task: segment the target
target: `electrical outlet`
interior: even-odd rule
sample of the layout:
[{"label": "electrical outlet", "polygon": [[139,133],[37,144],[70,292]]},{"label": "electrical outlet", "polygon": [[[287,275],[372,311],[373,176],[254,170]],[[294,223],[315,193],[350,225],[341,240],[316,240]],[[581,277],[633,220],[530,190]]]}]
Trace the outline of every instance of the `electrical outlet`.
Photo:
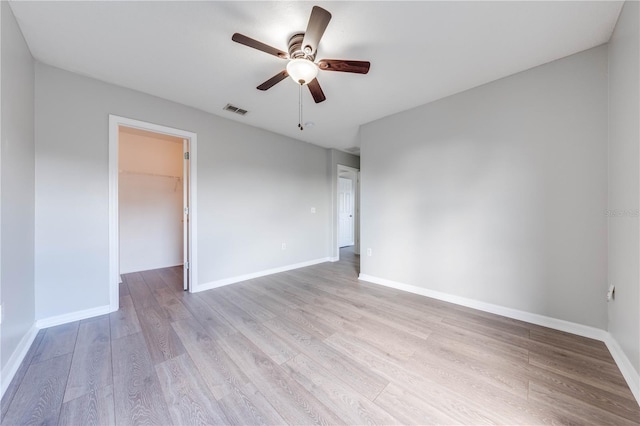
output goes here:
[{"label": "electrical outlet", "polygon": [[310,211],[311,211],[312,214],[315,214],[316,213],[316,209],[315,207],[311,207]]},{"label": "electrical outlet", "polygon": [[281,246],[282,250],[286,250],[286,243],[283,242]]},{"label": "electrical outlet", "polygon": [[367,248],[367,256],[372,256],[372,250],[371,248]]},{"label": "electrical outlet", "polygon": [[612,284],[610,284],[608,288],[607,295],[607,301],[611,301],[615,299],[615,286]]}]

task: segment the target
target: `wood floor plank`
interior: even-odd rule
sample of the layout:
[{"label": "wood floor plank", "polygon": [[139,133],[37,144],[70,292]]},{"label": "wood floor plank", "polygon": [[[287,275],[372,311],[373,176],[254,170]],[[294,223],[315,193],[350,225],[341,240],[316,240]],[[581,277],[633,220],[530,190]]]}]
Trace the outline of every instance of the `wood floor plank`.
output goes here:
[{"label": "wood floor plank", "polygon": [[139,282],[144,282],[144,280],[139,272],[134,272],[130,273],[120,275],[124,279],[122,280],[128,284],[131,284]]},{"label": "wood floor plank", "polygon": [[188,354],[184,354],[156,365],[156,370],[166,399],[173,424],[187,425],[201,425],[228,424],[228,420],[207,387],[198,370]]},{"label": "wood floor plank", "polygon": [[24,425],[49,424],[53,425],[58,423],[64,392],[71,363],[72,354],[67,354],[45,359],[38,363],[32,363],[28,369],[14,397],[3,421],[3,425]]},{"label": "wood floor plank", "polygon": [[221,340],[223,348],[239,365],[244,370],[258,390],[265,396],[278,412],[289,424],[341,424],[342,422],[338,416],[294,380],[288,376],[284,370],[270,359],[257,347],[242,335],[238,333]]},{"label": "wood floor plank", "polygon": [[5,392],[0,403],[1,412],[0,423],[1,425],[13,399],[19,387],[44,336],[47,330],[41,329],[37,334],[33,342],[20,366],[16,372],[11,382]]},{"label": "wood floor plank", "polygon": [[[530,330],[524,323],[512,321],[505,321],[505,318],[497,315],[480,315],[475,312],[463,311],[464,315],[462,317],[464,321],[472,325],[475,324],[485,327],[489,327],[498,332],[506,336],[517,336],[523,338],[529,338]],[[462,313],[458,310],[451,311],[444,317],[458,317]]]},{"label": "wood floor plank", "polygon": [[75,426],[79,425],[88,426],[97,426],[112,425],[116,424],[115,419],[115,406],[113,394],[113,386],[109,385],[98,389],[92,389],[88,392],[77,398],[63,403],[59,421],[59,425],[64,426]]},{"label": "wood floor plank", "polygon": [[[490,423],[505,424],[544,424],[549,417],[545,410],[536,406],[530,407],[525,399],[512,397],[510,393],[488,387],[481,382],[475,382],[453,370],[442,369],[431,372],[422,371],[422,367],[409,364],[404,360],[393,356],[364,341],[337,333],[324,341],[345,355],[356,359],[368,368],[390,381],[393,386],[398,386],[411,395],[420,397],[427,405],[420,410],[430,411],[429,404],[435,404],[433,409],[440,412],[462,424]],[[394,417],[399,417],[398,413],[388,410]],[[412,423],[420,423],[416,420]]]},{"label": "wood floor plank", "polygon": [[557,410],[568,413],[579,419],[585,424],[613,425],[620,426],[625,426],[638,425],[640,421],[640,417],[636,417],[636,421],[631,421],[618,415],[583,402],[570,397],[553,389],[537,383],[530,383],[530,390],[529,394],[532,401],[542,402],[550,409]]},{"label": "wood floor plank", "polygon": [[622,396],[628,395],[628,387],[617,366],[614,364],[591,358],[580,355],[573,352],[558,348],[551,348],[545,351],[531,350],[529,356],[529,361],[532,365],[581,381],[586,384],[597,386]]},{"label": "wood floor plank", "polygon": [[110,320],[111,339],[117,339],[128,335],[137,333],[141,331],[141,327],[138,318],[132,299],[130,295],[120,296],[119,310],[109,314]]},{"label": "wood floor plank", "polygon": [[341,380],[340,376],[336,376],[319,364],[304,354],[300,354],[283,365],[288,374],[328,407],[332,407],[338,411],[342,420],[348,424],[377,424],[381,425],[390,424],[397,424],[398,420],[393,417],[386,411],[374,403],[364,395],[346,384]]},{"label": "wood floor plank", "polygon": [[78,321],[49,328],[46,331],[31,362],[36,363],[73,352],[77,336],[79,324]]},{"label": "wood floor plank", "polygon": [[253,301],[257,303],[264,303],[272,309],[277,310],[276,314],[278,314],[282,308],[294,309],[301,307],[305,302],[294,297],[285,296],[284,294],[278,286],[273,286],[274,281],[269,276],[256,279],[256,285],[252,286],[250,291],[244,292],[246,296],[252,298]]},{"label": "wood floor plank", "polygon": [[382,323],[367,318],[363,318],[355,322],[350,324],[342,330],[343,333],[352,335],[368,342],[397,356],[409,359],[415,352],[423,349],[426,344],[426,340],[400,331],[396,329],[389,327]]},{"label": "wood floor plank", "polygon": [[[440,397],[434,404],[430,394],[428,400],[426,400],[392,383],[385,388],[375,401],[377,405],[388,412],[397,419],[397,423],[406,424],[422,424],[426,425],[445,424],[455,424],[464,423],[463,419],[469,421],[469,424],[493,424],[492,419],[485,418],[469,409],[462,403],[457,403],[451,399],[447,400],[446,397]],[[452,412],[455,417],[452,417],[447,414]]]},{"label": "wood floor plank", "polygon": [[172,323],[172,327],[180,337],[188,353],[200,372],[212,395],[218,400],[244,386],[249,383],[249,379],[233,360],[195,319],[187,319]]},{"label": "wood floor plank", "polygon": [[276,410],[261,393],[257,390],[253,384],[249,383],[241,388],[233,388],[231,392],[219,400],[220,405],[230,423],[236,425],[283,425],[287,422],[280,416]]},{"label": "wood floor plank", "polygon": [[159,425],[166,424],[170,417],[168,408],[142,332],[112,340],[114,393],[116,424],[123,425],[155,424]]},{"label": "wood floor plank", "polygon": [[[463,330],[509,345],[516,346],[529,352],[530,358],[534,358],[536,362],[569,375],[581,374],[579,369],[586,374],[580,377],[591,383],[596,376],[603,375],[603,380],[614,380],[605,382],[620,392],[625,392],[626,382],[613,362],[603,361],[599,358],[595,358],[583,355],[579,353],[526,337],[505,334],[501,331],[477,322],[471,322],[464,318],[455,318],[450,316],[443,319],[442,323]],[[576,365],[572,366],[571,362],[562,365],[562,360],[571,359],[575,360]],[[589,371],[593,367],[596,371]]]},{"label": "wood floor plank", "polygon": [[175,271],[175,267],[169,267],[167,268],[161,268],[157,270],[160,277],[165,283],[167,287],[173,290],[178,290],[183,289],[183,282],[184,278],[182,272],[178,275]]},{"label": "wood floor plank", "polygon": [[171,327],[170,323],[159,306],[149,306],[142,309],[139,315],[139,319],[142,330],[142,334],[144,335],[151,358],[154,364],[159,363],[178,356],[186,352],[179,338]]},{"label": "wood floor plank", "polygon": [[284,281],[287,277],[283,274],[274,274],[274,276],[266,276],[260,278],[260,285],[256,286],[255,291],[257,294],[270,296],[273,299],[277,300],[282,306],[293,307],[299,307],[307,303],[301,298],[290,292],[285,292]]},{"label": "wood floor plank", "polygon": [[182,300],[183,303],[193,316],[207,332],[212,338],[223,338],[229,335],[237,332],[233,325],[204,301],[198,294],[186,294]]},{"label": "wood floor plank", "polygon": [[167,288],[167,284],[162,278],[157,270],[149,270],[145,271],[141,271],[140,274],[149,289],[153,291],[158,289]]},{"label": "wood floor plank", "polygon": [[111,351],[109,316],[105,315],[94,321],[80,323],[69,376],[63,402],[75,399],[89,392],[112,384]]},{"label": "wood floor plank", "polygon": [[228,288],[230,287],[222,287],[216,290],[216,296],[221,299],[221,303],[232,304],[244,311],[257,321],[264,321],[273,318],[277,315],[277,312],[273,312],[266,308],[261,304],[255,302],[236,289]]},{"label": "wood floor plank", "polygon": [[[440,387],[426,376],[418,375],[403,367],[403,361],[392,357],[365,342],[336,334],[325,341],[337,349],[342,351],[357,359],[369,368],[386,378],[391,382],[374,401],[404,424],[415,423],[422,424],[423,420],[428,420],[425,424],[453,424],[458,423],[479,424],[492,422],[491,418],[487,418],[484,413],[476,408],[471,404],[465,404],[465,398],[445,388]],[[426,399],[418,404],[412,403],[411,398],[415,398],[408,389],[418,390]],[[451,422],[447,420],[454,418],[458,420]]]},{"label": "wood floor plank", "polygon": [[272,320],[280,320],[290,322],[316,338],[321,340],[337,332],[337,329],[326,322],[321,320],[316,316],[307,311],[302,308],[295,308],[283,307],[280,311],[278,317]]},{"label": "wood floor plank", "polygon": [[157,300],[155,298],[152,292],[145,282],[139,274],[131,274],[141,278],[134,281],[127,281],[127,285],[129,289],[129,293],[136,309],[136,310],[140,311],[144,308],[152,306],[158,306]]},{"label": "wood floor plank", "polygon": [[222,302],[224,299],[217,297],[217,292],[203,295],[203,297],[211,307],[229,321],[233,322],[236,329],[261,348],[264,353],[277,363],[281,364],[294,357],[298,352],[247,312],[241,309],[234,304]]},{"label": "wood floor plank", "polygon": [[529,337],[530,339],[580,354],[607,362],[614,363],[613,359],[604,342],[602,342],[580,336],[576,336],[569,333],[561,332],[556,330],[546,329],[542,328],[531,328]]},{"label": "wood floor plank", "polygon": [[125,281],[121,281],[123,282],[119,283],[119,296],[125,296],[129,295],[129,290],[128,286]]},{"label": "wood floor plank", "polygon": [[607,384],[588,385],[581,381],[575,380],[563,375],[557,374],[546,369],[539,368],[531,365],[526,368],[530,377],[529,383],[539,385],[558,394],[563,395],[584,403],[590,406],[598,407],[604,410],[633,421],[640,423],[640,414],[638,404],[630,391],[626,396],[611,392],[603,388]]},{"label": "wood floor plank", "polygon": [[529,376],[525,368],[525,363],[520,360],[501,359],[495,360],[481,348],[465,345],[434,335],[429,341],[425,351],[413,357],[418,363],[422,363],[426,357],[436,360],[442,368],[463,372],[497,388],[519,397],[526,399],[528,391],[528,382]]},{"label": "wood floor plank", "polygon": [[160,288],[152,291],[156,299],[163,310],[166,317],[171,321],[177,321],[191,317],[191,313],[178,298],[175,291],[168,288]]},{"label": "wood floor plank", "polygon": [[275,319],[264,323],[265,325],[303,352],[324,368],[371,400],[373,400],[388,383],[388,381],[368,370],[358,363],[346,358],[322,341],[317,339],[303,330],[288,322]]},{"label": "wood floor plank", "polygon": [[478,347],[487,353],[499,359],[504,358],[515,361],[520,361],[528,363],[529,357],[529,351],[522,347],[471,331],[467,329],[454,326],[445,323],[441,323],[438,329],[434,331],[431,337],[442,337],[456,342],[456,344],[470,345]]}]

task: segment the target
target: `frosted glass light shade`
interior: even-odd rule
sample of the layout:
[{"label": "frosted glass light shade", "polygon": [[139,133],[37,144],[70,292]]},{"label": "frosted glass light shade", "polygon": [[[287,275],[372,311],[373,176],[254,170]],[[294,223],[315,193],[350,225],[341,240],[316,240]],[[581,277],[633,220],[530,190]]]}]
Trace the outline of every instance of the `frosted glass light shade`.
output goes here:
[{"label": "frosted glass light shade", "polygon": [[315,79],[318,73],[318,68],[316,64],[311,61],[307,59],[298,58],[290,61],[287,65],[286,69],[289,76],[298,84],[305,85]]}]

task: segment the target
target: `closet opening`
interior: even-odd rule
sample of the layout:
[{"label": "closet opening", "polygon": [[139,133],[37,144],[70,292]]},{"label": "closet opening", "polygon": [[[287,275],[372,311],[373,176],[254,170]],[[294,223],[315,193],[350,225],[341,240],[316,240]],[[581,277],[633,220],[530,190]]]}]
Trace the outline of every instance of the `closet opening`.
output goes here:
[{"label": "closet opening", "polygon": [[122,275],[137,272],[162,269],[173,276],[174,285],[181,283],[184,290],[193,291],[193,282],[195,275],[194,233],[195,221],[194,159],[196,135],[192,133],[110,115],[110,292],[111,309],[117,311],[119,304],[119,289]]}]

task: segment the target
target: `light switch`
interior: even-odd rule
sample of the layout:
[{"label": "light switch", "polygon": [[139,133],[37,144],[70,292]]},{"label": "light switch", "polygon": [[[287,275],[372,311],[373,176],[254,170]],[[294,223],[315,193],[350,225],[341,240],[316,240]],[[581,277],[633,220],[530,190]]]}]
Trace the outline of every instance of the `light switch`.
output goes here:
[{"label": "light switch", "polygon": [[316,209],[315,207],[311,207],[311,209],[310,209],[312,214],[315,214],[316,213]]}]

